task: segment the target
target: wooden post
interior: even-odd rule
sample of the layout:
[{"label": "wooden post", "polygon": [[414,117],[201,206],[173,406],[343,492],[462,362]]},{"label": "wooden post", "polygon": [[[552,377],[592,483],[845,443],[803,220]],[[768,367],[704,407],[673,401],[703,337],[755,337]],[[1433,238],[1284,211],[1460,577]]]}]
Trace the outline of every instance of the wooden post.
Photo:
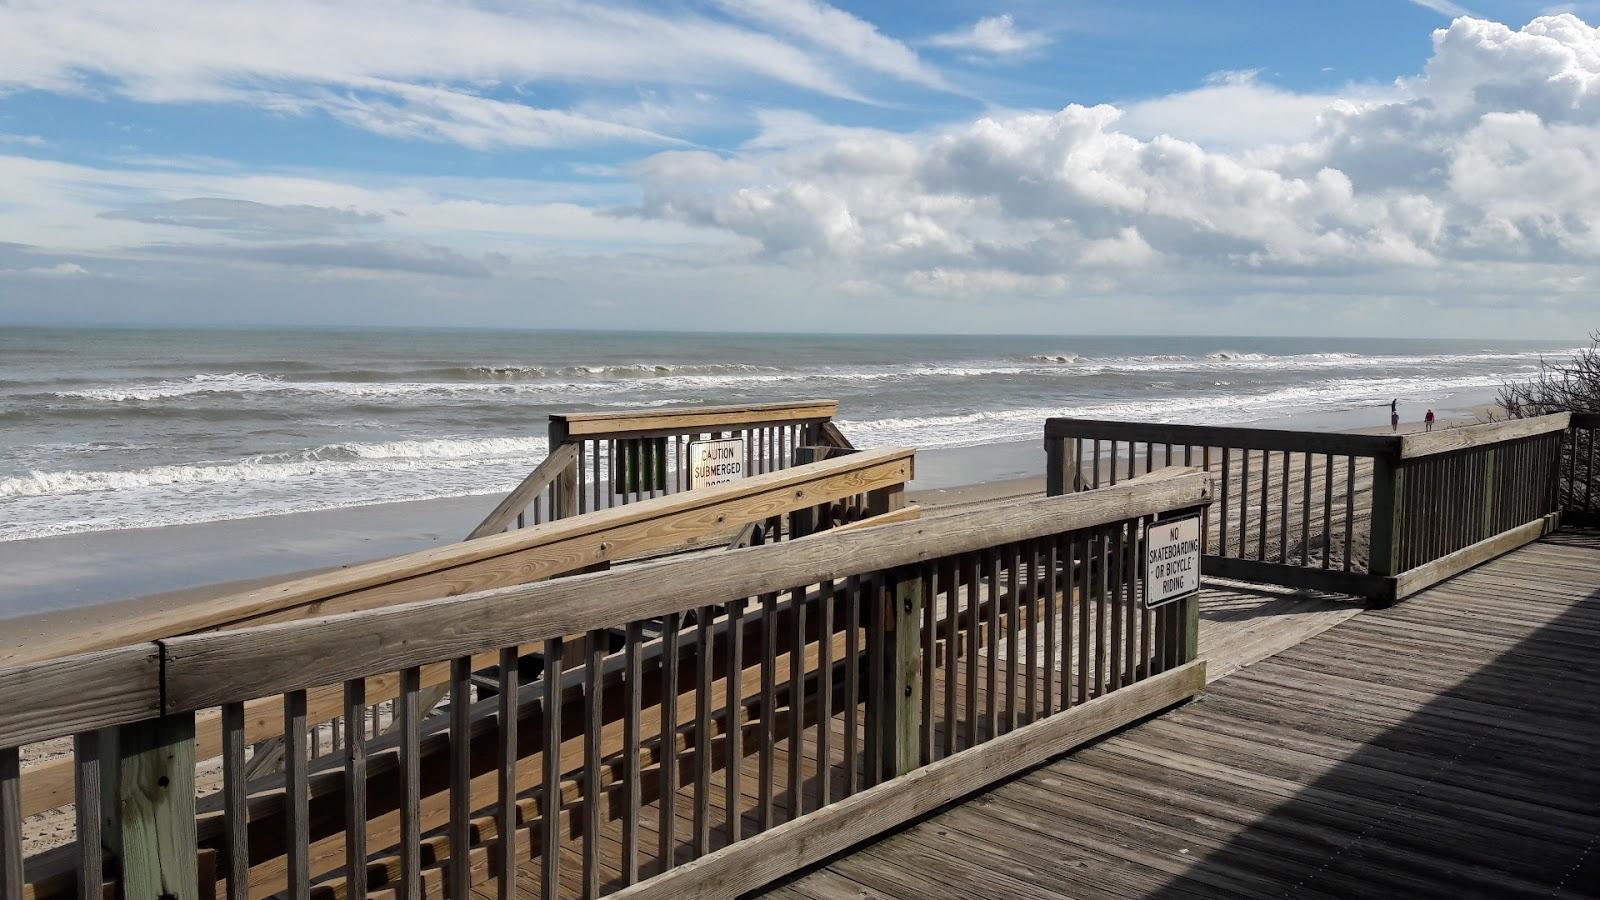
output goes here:
[{"label": "wooden post", "polygon": [[1402,550],[1403,494],[1406,465],[1396,456],[1374,456],[1369,559],[1369,572],[1374,575],[1387,576],[1398,576]]},{"label": "wooden post", "polygon": [[[1483,501],[1481,515],[1481,527],[1478,536],[1479,541],[1494,536],[1493,523],[1493,513],[1495,501],[1495,473],[1496,451],[1492,446],[1484,451],[1483,486]],[[1559,455],[1556,462],[1559,469]]]},{"label": "wooden post", "polygon": [[884,514],[902,509],[906,504],[904,484],[897,484],[872,490],[867,493],[865,515],[870,517]]},{"label": "wooden post", "polygon": [[1068,439],[1045,437],[1046,467],[1046,495],[1054,496],[1065,493],[1066,467],[1065,450]]},{"label": "wooden post", "polygon": [[554,481],[555,508],[552,513],[552,519],[564,519],[577,515],[579,503],[578,469],[582,461],[578,459],[560,473]]},{"label": "wooden post", "polygon": [[877,656],[884,668],[884,687],[883,708],[874,715],[885,780],[906,774],[918,767],[920,761],[918,740],[922,689],[918,676],[922,665],[921,621],[924,590],[920,567],[905,567],[895,572],[892,591],[883,591],[884,603],[872,613],[883,616],[884,629],[868,631],[882,633],[885,646]]},{"label": "wooden post", "polygon": [[195,807],[195,718],[193,712],[171,715],[122,726],[118,739],[117,789],[120,824],[120,852],[125,896],[161,900],[196,900],[199,896]]}]

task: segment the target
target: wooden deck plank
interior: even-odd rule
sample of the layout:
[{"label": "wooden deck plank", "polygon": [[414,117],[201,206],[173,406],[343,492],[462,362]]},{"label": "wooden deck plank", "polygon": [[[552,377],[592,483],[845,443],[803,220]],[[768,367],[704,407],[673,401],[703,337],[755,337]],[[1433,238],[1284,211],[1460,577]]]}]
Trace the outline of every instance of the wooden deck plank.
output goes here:
[{"label": "wooden deck plank", "polygon": [[906,888],[937,877],[947,895],[987,896],[1005,888],[1056,887],[1058,895],[1153,896],[1230,895],[1600,896],[1600,696],[1600,532],[1566,530],[1379,611],[1318,608],[1293,591],[1276,598],[1246,586],[1210,585],[1202,609],[1202,652],[1221,675],[1198,700],[1002,784],[778,887],[790,896],[806,896],[812,878]]}]

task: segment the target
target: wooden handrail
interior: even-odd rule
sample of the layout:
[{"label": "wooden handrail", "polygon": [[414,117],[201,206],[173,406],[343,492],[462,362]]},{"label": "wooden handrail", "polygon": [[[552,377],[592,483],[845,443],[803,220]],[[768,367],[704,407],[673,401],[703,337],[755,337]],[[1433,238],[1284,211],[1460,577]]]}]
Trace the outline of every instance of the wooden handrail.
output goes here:
[{"label": "wooden handrail", "polygon": [[1205,446],[1248,447],[1255,450],[1324,453],[1345,456],[1391,456],[1399,454],[1402,445],[1400,436],[1225,426],[1155,423],[1058,417],[1046,420],[1045,437],[1047,442],[1069,439],[1135,441],[1141,443]]},{"label": "wooden handrail", "polygon": [[1452,452],[1566,430],[1570,424],[1572,414],[1563,412],[1535,417],[1445,428],[1423,433],[1402,435],[1401,458],[1410,459]]},{"label": "wooden handrail", "polygon": [[837,400],[808,400],[728,406],[683,407],[607,412],[551,414],[551,422],[562,427],[568,439],[601,435],[618,437],[771,424],[830,420],[837,412]]},{"label": "wooden handrail", "polygon": [[[683,611],[726,600],[920,562],[967,551],[1204,503],[1210,498],[1210,477],[1184,469],[1167,472],[1086,494],[1018,500],[968,511],[965,516],[891,524],[799,541],[742,549],[714,556],[683,559],[384,608],[176,638],[165,642],[166,711],[196,709],[479,653],[515,643],[524,644]],[[821,466],[869,455],[864,453],[816,464]]]},{"label": "wooden handrail", "polygon": [[504,498],[485,519],[468,534],[466,539],[470,540],[505,531],[523,510],[564,471],[575,464],[578,456],[578,448],[570,443],[552,448],[548,456],[514,489]]}]

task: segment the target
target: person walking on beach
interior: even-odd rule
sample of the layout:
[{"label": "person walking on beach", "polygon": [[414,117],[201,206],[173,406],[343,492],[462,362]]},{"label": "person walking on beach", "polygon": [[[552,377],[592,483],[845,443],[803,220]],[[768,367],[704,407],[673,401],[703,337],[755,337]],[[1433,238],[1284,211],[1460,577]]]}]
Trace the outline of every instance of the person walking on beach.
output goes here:
[{"label": "person walking on beach", "polygon": [[1428,409],[1424,418],[1426,432],[1432,432],[1435,421],[1435,414],[1432,409]]},{"label": "person walking on beach", "polygon": [[1397,414],[1397,406],[1398,400],[1396,398],[1391,400],[1390,410],[1392,416]]},{"label": "person walking on beach", "polygon": [[1392,410],[1391,415],[1391,430],[1397,432],[1398,430],[1399,416],[1397,411]]}]

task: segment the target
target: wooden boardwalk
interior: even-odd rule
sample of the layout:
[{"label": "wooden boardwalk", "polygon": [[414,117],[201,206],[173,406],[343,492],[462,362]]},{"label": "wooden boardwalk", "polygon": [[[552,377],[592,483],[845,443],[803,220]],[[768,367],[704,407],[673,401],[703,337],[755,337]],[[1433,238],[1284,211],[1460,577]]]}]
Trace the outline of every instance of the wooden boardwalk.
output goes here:
[{"label": "wooden boardwalk", "polygon": [[[1600,896],[1600,533],[1567,531],[1530,545],[1386,610],[1302,617],[1328,629],[1212,684],[1199,699],[972,797],[774,887],[777,896],[800,898],[879,897],[1443,897]],[[1217,661],[1239,650],[1219,622],[1205,622],[1203,654]]]}]

